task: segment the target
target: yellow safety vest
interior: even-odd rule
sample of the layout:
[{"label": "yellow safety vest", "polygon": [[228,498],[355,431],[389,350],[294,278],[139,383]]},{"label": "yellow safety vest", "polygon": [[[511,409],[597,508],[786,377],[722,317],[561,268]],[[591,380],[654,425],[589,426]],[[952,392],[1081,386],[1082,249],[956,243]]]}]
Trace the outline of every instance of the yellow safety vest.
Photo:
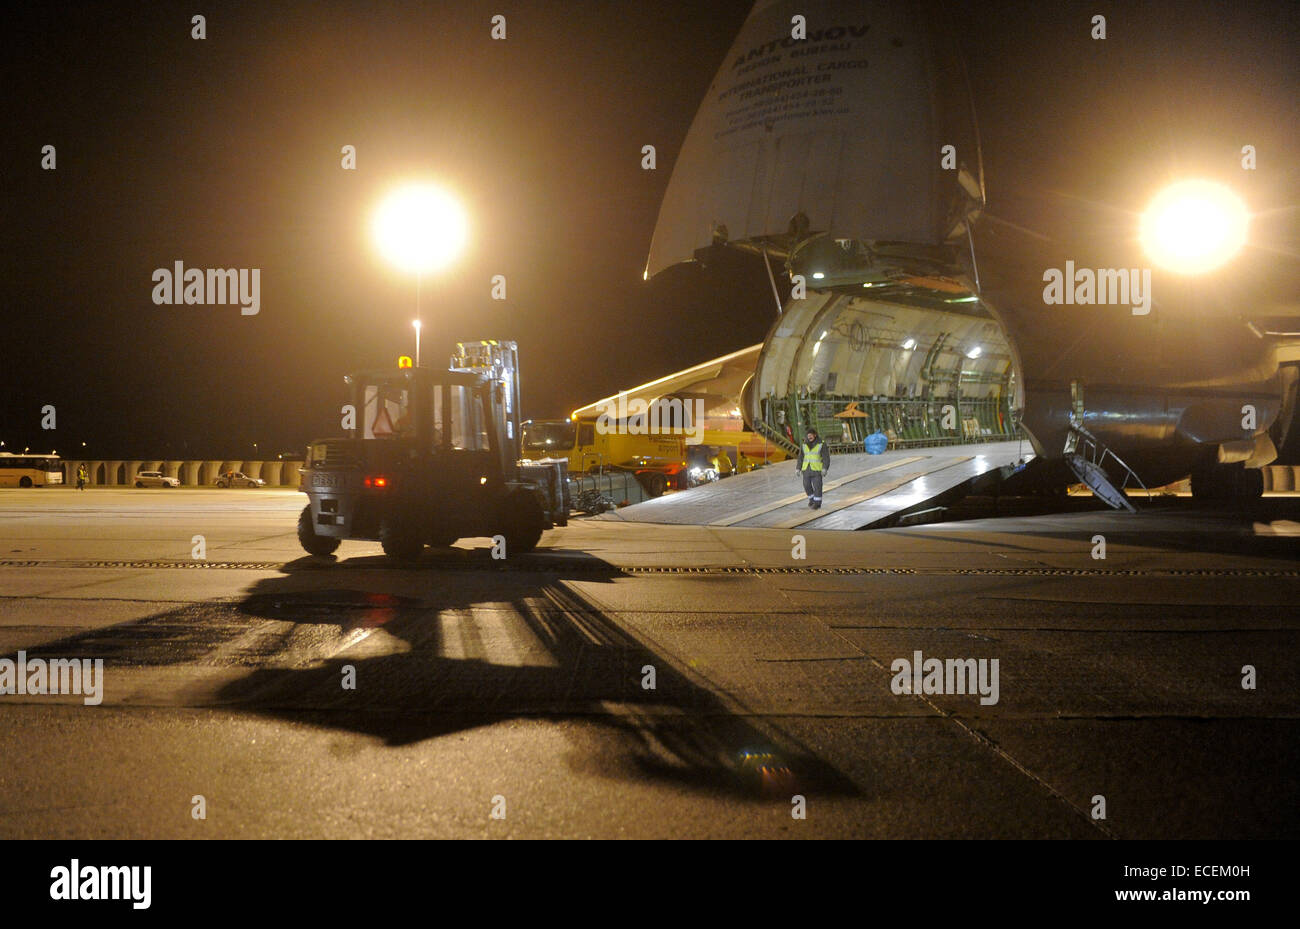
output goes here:
[{"label": "yellow safety vest", "polygon": [[819,441],[817,445],[811,448],[806,444],[802,444],[803,462],[802,469],[820,472],[824,469],[820,450],[823,444]]}]

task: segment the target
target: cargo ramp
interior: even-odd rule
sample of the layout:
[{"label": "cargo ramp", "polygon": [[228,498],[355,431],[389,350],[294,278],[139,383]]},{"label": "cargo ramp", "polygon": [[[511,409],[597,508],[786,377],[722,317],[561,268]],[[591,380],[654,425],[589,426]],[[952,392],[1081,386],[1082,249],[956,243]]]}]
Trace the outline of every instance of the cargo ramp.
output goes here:
[{"label": "cargo ramp", "polygon": [[818,510],[810,510],[792,460],[606,513],[599,518],[637,522],[728,527],[851,530],[885,527],[896,524],[900,518],[963,496],[977,478],[1003,469],[1009,474],[1021,460],[1033,457],[1027,442],[1003,441],[990,443],[892,450],[879,455],[860,453],[835,455],[824,488],[824,505]]}]

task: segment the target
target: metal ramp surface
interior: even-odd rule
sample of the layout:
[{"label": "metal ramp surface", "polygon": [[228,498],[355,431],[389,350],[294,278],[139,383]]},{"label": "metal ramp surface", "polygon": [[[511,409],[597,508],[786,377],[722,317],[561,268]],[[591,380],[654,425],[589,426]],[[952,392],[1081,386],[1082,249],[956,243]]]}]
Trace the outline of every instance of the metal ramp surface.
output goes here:
[{"label": "metal ramp surface", "polygon": [[877,455],[863,453],[834,455],[830,475],[825,482],[823,508],[810,511],[793,461],[786,461],[696,488],[667,495],[605,514],[598,518],[650,523],[767,528],[831,529],[853,530],[866,528],[935,499],[984,474],[1033,456],[1028,444],[1014,441],[896,450]]}]

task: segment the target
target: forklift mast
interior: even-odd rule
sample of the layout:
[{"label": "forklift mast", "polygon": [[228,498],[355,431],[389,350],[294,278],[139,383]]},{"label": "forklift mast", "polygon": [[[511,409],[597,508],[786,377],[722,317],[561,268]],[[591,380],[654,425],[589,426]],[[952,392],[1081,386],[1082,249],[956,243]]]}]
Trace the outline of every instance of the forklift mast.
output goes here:
[{"label": "forklift mast", "polygon": [[520,459],[520,392],[517,344],[513,341],[482,340],[477,342],[458,342],[451,358],[448,370],[487,376],[495,385],[493,390],[494,404],[500,403],[503,413],[501,418],[505,434],[502,438],[501,447],[512,464]]}]

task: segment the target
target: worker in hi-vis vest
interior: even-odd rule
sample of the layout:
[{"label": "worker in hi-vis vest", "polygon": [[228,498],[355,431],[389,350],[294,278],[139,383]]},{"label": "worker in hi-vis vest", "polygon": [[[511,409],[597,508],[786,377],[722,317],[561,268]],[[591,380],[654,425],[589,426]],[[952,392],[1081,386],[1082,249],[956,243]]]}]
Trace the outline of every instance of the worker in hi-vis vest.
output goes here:
[{"label": "worker in hi-vis vest", "polygon": [[821,508],[824,476],[828,473],[830,453],[815,429],[810,427],[807,431],[805,443],[801,446],[797,460],[797,467],[802,477],[803,486],[808,498],[808,504],[811,509]]}]

